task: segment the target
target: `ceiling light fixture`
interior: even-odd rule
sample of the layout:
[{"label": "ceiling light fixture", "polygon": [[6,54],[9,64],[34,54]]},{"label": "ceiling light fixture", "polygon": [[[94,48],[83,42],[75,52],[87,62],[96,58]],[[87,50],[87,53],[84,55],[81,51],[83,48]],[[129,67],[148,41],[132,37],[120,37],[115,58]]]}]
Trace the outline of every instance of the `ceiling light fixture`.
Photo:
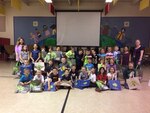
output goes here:
[{"label": "ceiling light fixture", "polygon": [[106,3],[110,3],[114,0],[105,0]]},{"label": "ceiling light fixture", "polygon": [[52,3],[52,0],[45,0],[46,3]]}]

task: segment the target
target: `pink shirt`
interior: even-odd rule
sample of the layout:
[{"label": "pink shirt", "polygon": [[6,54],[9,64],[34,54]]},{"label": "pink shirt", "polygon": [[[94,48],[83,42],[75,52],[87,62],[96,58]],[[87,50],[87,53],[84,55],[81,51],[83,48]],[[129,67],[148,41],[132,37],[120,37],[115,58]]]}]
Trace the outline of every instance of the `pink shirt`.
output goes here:
[{"label": "pink shirt", "polygon": [[16,60],[16,61],[20,61],[20,54],[22,49],[22,45],[16,45],[15,48]]}]

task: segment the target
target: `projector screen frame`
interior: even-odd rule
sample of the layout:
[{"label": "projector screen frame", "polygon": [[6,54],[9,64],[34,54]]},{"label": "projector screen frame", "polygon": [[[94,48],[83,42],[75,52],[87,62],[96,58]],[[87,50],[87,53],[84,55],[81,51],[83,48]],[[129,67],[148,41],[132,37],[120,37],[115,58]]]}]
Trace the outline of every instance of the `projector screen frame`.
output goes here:
[{"label": "projector screen frame", "polygon": [[[100,12],[100,25],[101,25],[102,21],[102,14],[104,10],[102,9],[100,10],[79,10],[81,11],[75,10],[55,10],[56,14],[55,12],[56,16],[56,26],[57,26],[57,12]],[[101,47],[101,43],[100,42],[99,46],[87,46],[77,45],[73,45],[70,47]],[[57,45],[57,41],[56,44],[56,46],[65,46],[69,47],[70,45]],[[101,28],[100,30],[100,38],[101,36]],[[57,33],[56,34],[56,41],[57,39]],[[56,27],[56,31],[57,31],[57,27]],[[101,26],[100,26],[100,27],[101,27]]]}]

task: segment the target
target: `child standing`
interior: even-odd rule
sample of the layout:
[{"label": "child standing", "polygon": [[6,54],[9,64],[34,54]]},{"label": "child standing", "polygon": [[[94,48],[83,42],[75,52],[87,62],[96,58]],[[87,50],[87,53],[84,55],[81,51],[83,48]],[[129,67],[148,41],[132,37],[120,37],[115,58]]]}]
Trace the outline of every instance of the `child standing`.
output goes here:
[{"label": "child standing", "polygon": [[28,60],[29,62],[30,57],[29,52],[27,46],[28,45],[23,45],[22,48],[20,55],[20,62],[23,63],[24,63],[25,60]]},{"label": "child standing", "polygon": [[98,55],[97,56],[101,59],[105,59],[106,55],[105,50],[104,48],[101,48]]},{"label": "child standing", "polygon": [[55,50],[56,55],[55,62],[57,65],[61,62],[62,54],[62,50],[61,52],[60,47],[56,47],[56,52]]},{"label": "child standing", "polygon": [[44,45],[43,47],[42,45],[41,50],[41,57],[44,61],[44,57],[45,58],[47,53]]},{"label": "child standing", "polygon": [[37,62],[38,62],[38,61],[40,58],[40,51],[38,50],[38,46],[39,45],[35,44],[33,45],[33,49],[31,53],[30,57],[32,61],[32,63]]},{"label": "child standing", "polygon": [[129,63],[131,60],[131,56],[129,52],[129,50],[127,46],[126,47],[125,45],[124,50],[121,56],[121,60],[122,70],[123,74],[126,68],[127,68]]},{"label": "child standing", "polygon": [[106,58],[108,60],[114,58],[114,56],[112,52],[112,47],[108,47],[107,49]]},{"label": "child standing", "polygon": [[121,54],[119,50],[119,47],[117,46],[114,47],[114,52],[113,53],[116,64],[119,64],[120,62],[120,58]]},{"label": "child standing", "polygon": [[70,66],[75,65],[76,61],[75,63],[75,55],[74,48],[72,46],[71,48],[65,55],[67,56],[68,62]]},{"label": "child standing", "polygon": [[84,67],[87,63],[88,65],[88,59],[91,58],[92,58],[92,56],[89,49],[86,49],[84,59]]},{"label": "child standing", "polygon": [[76,65],[78,72],[80,70],[83,65],[83,50],[81,49],[79,49],[78,52],[75,57],[76,57]]},{"label": "child standing", "polygon": [[47,63],[50,61],[48,60],[54,60],[56,57],[56,53],[52,51],[52,47],[49,47],[49,49],[48,54],[47,52],[45,59],[44,57],[44,62]]}]

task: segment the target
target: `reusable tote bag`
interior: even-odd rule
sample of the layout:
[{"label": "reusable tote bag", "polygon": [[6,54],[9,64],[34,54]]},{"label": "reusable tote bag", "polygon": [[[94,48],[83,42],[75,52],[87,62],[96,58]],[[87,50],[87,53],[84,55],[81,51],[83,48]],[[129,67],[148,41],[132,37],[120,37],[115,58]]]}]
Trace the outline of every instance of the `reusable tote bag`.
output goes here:
[{"label": "reusable tote bag", "polygon": [[103,81],[96,81],[96,84],[99,89],[104,91],[109,89],[104,83]]},{"label": "reusable tote bag", "polygon": [[130,90],[139,89],[141,89],[141,84],[139,80],[139,77],[135,77],[127,79],[127,84]]},{"label": "reusable tote bag", "polygon": [[109,80],[108,83],[110,89],[113,90],[121,90],[121,85],[119,80]]},{"label": "reusable tote bag", "polygon": [[40,80],[35,80],[31,82],[30,85],[30,91],[33,92],[42,92],[42,85]]},{"label": "reusable tote bag", "polygon": [[[56,90],[56,85],[55,87],[54,82],[52,82],[50,83],[51,89],[50,90],[51,92],[55,92]],[[48,91],[48,81],[44,86],[44,91]]]},{"label": "reusable tote bag", "polygon": [[90,83],[90,80],[77,80],[75,83],[75,88],[83,89],[85,87],[89,87]]}]

